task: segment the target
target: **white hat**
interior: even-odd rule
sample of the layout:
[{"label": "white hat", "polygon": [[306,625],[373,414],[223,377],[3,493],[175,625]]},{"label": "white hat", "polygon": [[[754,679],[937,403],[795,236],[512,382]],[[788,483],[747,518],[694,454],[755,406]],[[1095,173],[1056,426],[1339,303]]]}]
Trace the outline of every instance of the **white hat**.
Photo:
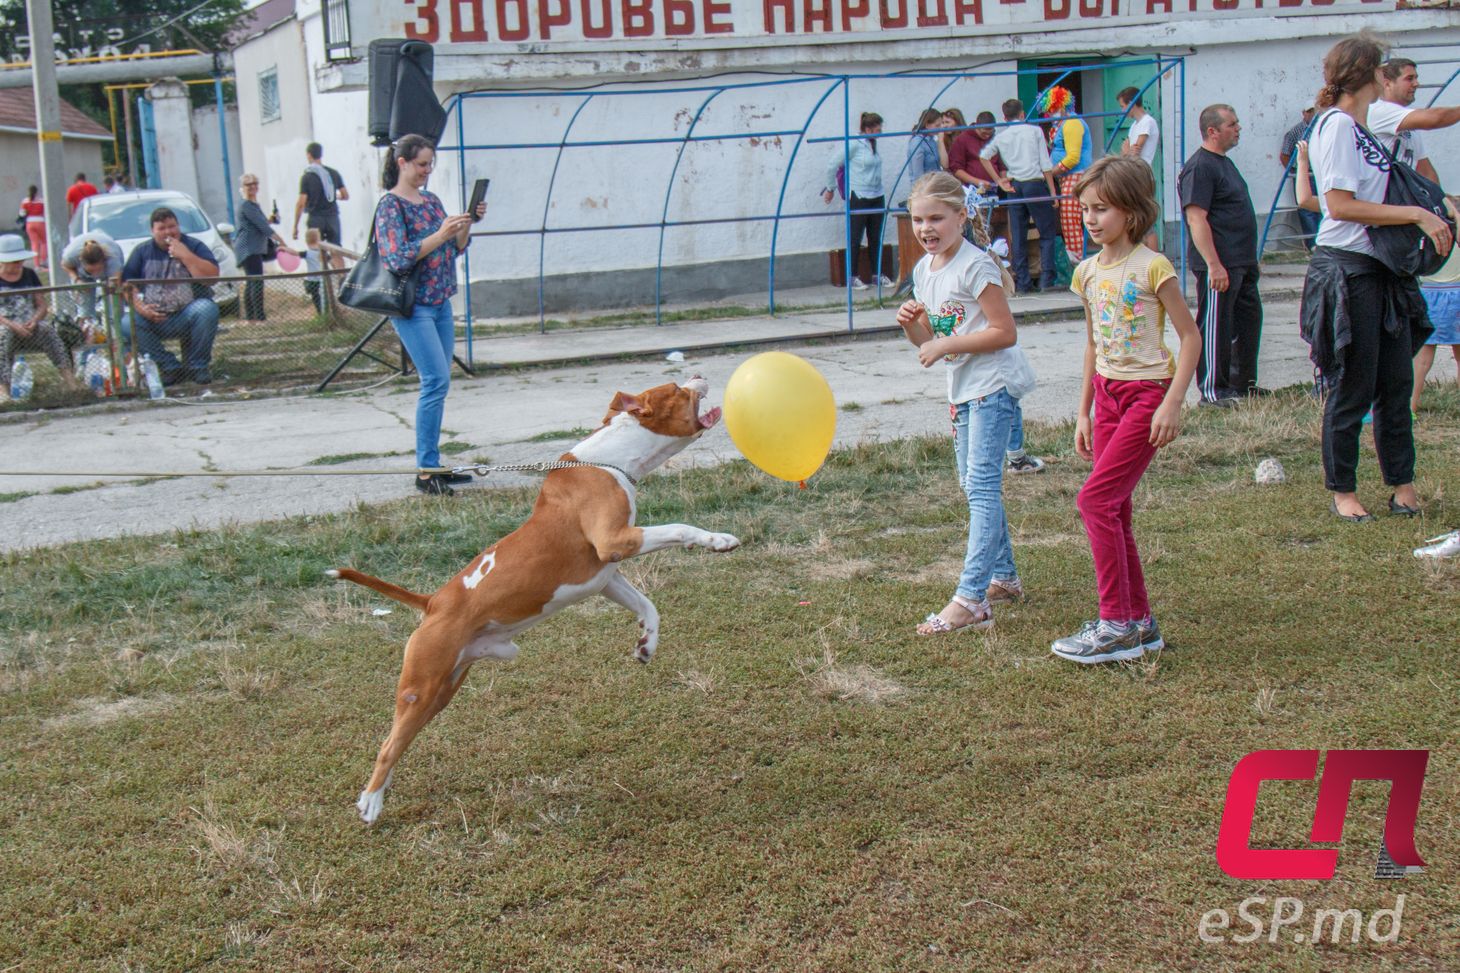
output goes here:
[{"label": "white hat", "polygon": [[25,242],[19,235],[13,234],[0,235],[0,262],[17,262],[36,257],[35,252],[26,248]]}]

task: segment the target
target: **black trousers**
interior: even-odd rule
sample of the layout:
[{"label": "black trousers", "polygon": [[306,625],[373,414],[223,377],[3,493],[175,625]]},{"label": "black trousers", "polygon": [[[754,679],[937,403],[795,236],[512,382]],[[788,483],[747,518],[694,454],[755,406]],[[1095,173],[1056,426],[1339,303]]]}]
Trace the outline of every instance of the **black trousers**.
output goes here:
[{"label": "black trousers", "polygon": [[1031,180],[1013,180],[1014,192],[1010,199],[1019,200],[1008,204],[1010,252],[1018,290],[1022,292],[1032,291],[1033,287],[1028,265],[1027,228],[1031,217],[1039,234],[1041,278],[1040,287],[1047,289],[1053,286],[1055,279],[1055,250],[1059,233],[1058,218],[1054,202],[1048,199],[1049,189],[1043,179]]},{"label": "black trousers", "polygon": [[860,276],[860,253],[864,233],[869,251],[869,272],[874,283],[879,271],[877,264],[880,250],[885,213],[885,196],[870,198],[859,197],[854,192],[850,198],[850,241],[852,276]]},{"label": "black trousers", "polygon": [[1197,322],[1203,341],[1196,374],[1198,389],[1204,401],[1246,395],[1257,383],[1257,369],[1263,311],[1258,286],[1260,270],[1254,265],[1229,269],[1229,286],[1225,292],[1218,293],[1210,288],[1206,268],[1194,268],[1197,290]]},{"label": "black trousers", "polygon": [[243,315],[245,320],[260,321],[267,319],[264,309],[264,286],[261,278],[263,273],[263,256],[259,254],[241,259],[241,267],[244,274],[257,279],[250,280],[245,284],[243,298]]},{"label": "black trousers", "polygon": [[1413,384],[1411,335],[1407,326],[1394,335],[1382,329],[1387,270],[1375,263],[1375,271],[1347,277],[1352,340],[1344,351],[1341,366],[1328,391],[1323,417],[1322,448],[1326,489],[1345,494],[1356,491],[1356,472],[1363,415],[1372,408],[1374,437],[1383,481],[1393,488],[1414,481],[1415,454],[1409,405]]}]

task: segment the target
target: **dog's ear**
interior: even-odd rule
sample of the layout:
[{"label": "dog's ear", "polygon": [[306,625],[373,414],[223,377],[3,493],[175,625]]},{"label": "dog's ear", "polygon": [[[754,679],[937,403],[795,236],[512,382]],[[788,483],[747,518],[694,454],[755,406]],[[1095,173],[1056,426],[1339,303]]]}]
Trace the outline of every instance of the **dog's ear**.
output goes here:
[{"label": "dog's ear", "polygon": [[610,405],[608,419],[619,413],[626,413],[642,417],[646,417],[652,414],[652,410],[645,401],[634,395],[620,391],[616,393]]}]

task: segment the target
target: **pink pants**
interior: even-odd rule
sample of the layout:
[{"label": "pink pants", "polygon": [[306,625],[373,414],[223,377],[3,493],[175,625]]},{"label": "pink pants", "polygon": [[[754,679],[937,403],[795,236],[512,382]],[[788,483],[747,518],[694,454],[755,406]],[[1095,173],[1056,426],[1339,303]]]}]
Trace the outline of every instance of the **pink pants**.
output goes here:
[{"label": "pink pants", "polygon": [[48,265],[46,223],[42,221],[27,221],[26,230],[31,244],[31,248],[36,254],[35,262],[37,267],[43,267]]},{"label": "pink pants", "polygon": [[1150,611],[1140,560],[1132,529],[1132,493],[1157,451],[1149,442],[1153,414],[1163,401],[1169,387],[1169,381],[1112,381],[1098,374],[1093,378],[1094,392],[1093,446],[1094,466],[1076,501],[1091,545],[1099,596],[1099,615],[1102,620],[1125,622],[1146,618]]}]

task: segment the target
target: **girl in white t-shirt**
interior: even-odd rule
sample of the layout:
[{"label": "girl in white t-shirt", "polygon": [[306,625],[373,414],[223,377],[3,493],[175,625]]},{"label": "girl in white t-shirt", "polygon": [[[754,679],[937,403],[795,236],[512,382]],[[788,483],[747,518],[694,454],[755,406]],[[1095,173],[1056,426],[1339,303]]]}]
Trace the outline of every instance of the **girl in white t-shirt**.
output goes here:
[{"label": "girl in white t-shirt", "polygon": [[925,175],[914,184],[908,203],[915,234],[927,253],[914,268],[914,297],[898,308],[897,319],[925,368],[944,361],[954,429],[956,470],[971,514],[964,566],[953,597],[941,612],[929,615],[916,631],[925,636],[971,629],[987,629],[993,624],[991,603],[1016,601],[1024,594],[1015,566],[1001,493],[1005,456],[1019,400],[1034,387],[1034,375],[1017,341],[1015,325],[1006,296],[1013,291],[1013,281],[987,249],[986,230],[980,246],[966,241],[961,233],[967,216],[963,189],[957,178],[942,172]]},{"label": "girl in white t-shirt", "polygon": [[1322,112],[1313,124],[1308,146],[1323,215],[1305,282],[1300,331],[1312,348],[1311,357],[1329,385],[1322,426],[1322,455],[1332,514],[1356,524],[1374,519],[1356,495],[1356,472],[1363,415],[1372,408],[1375,443],[1384,482],[1393,490],[1387,504],[1390,514],[1413,517],[1421,511],[1414,485],[1415,452],[1411,426],[1410,399],[1414,378],[1411,358],[1431,330],[1416,280],[1399,276],[1375,258],[1368,227],[1413,224],[1421,228],[1445,254],[1453,243],[1449,224],[1424,208],[1384,204],[1391,164],[1388,154],[1365,126],[1368,110],[1380,92],[1379,70],[1387,52],[1373,36],[1364,32],[1337,43],[1324,60],[1325,84],[1314,105]]}]

